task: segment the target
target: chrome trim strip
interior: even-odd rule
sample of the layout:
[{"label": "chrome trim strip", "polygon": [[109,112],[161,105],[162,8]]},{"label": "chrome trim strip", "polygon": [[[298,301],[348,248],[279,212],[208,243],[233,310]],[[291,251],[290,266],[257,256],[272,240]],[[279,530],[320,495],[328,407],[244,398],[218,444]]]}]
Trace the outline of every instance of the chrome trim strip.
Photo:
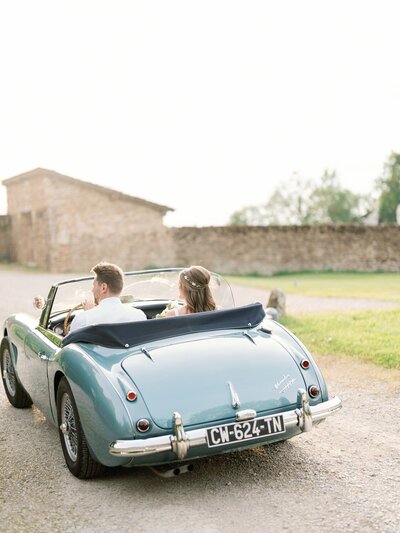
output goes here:
[{"label": "chrome trim strip", "polygon": [[252,409],[247,409],[245,410],[239,411],[237,412],[235,417],[237,422],[253,419],[256,417],[256,411]]},{"label": "chrome trim strip", "polygon": [[[154,362],[150,354],[146,348],[147,347],[142,346],[141,349],[142,353],[147,357],[153,362]],[[130,346],[125,346],[128,347]]]},{"label": "chrome trim strip", "polygon": [[[111,443],[109,447],[109,453],[114,456],[131,457],[139,456],[143,457],[165,452],[173,452],[181,459],[186,456],[189,449],[199,446],[207,445],[207,428],[198,429],[185,432],[183,428],[181,417],[178,413],[174,413],[174,425],[173,434],[144,439],[130,440],[117,440]],[[342,402],[340,398],[335,396],[331,399],[314,406],[309,406],[310,415],[312,419],[311,423],[322,420],[338,411],[342,406]],[[309,426],[307,422],[302,422],[301,415],[299,420],[299,411],[305,408],[308,402],[304,402],[303,407],[281,413],[275,413],[283,415],[285,428],[297,426],[303,431],[308,431]],[[306,419],[309,416],[307,412]]]},{"label": "chrome trim strip", "polygon": [[240,406],[240,400],[236,391],[235,391],[233,386],[231,382],[227,382],[228,386],[230,390],[232,406],[234,409],[238,409]]},{"label": "chrome trim strip", "polygon": [[247,331],[242,331],[243,336],[247,337],[253,344],[256,344],[255,340],[252,337]]}]

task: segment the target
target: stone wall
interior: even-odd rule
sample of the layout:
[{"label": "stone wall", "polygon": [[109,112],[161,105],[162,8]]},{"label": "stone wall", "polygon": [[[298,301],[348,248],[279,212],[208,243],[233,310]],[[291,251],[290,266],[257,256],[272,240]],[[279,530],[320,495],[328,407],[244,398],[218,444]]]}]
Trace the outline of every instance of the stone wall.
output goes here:
[{"label": "stone wall", "polygon": [[84,195],[75,184],[66,184],[63,188],[62,198],[57,199],[57,209],[52,208],[50,225],[53,233],[52,238],[57,244],[52,257],[51,270],[56,271],[68,270],[77,271],[85,271],[101,260],[116,262],[125,270],[139,269],[158,262],[160,246],[167,245],[167,230],[162,223],[162,215],[144,205],[134,204],[130,200],[119,197],[106,196],[102,192],[94,190]]},{"label": "stone wall", "polygon": [[[223,273],[250,273],[271,274],[284,271],[321,270],[343,270],[400,272],[400,225],[363,226],[348,225],[244,227],[164,228],[157,230],[150,226],[133,229],[118,205],[118,215],[106,214],[107,209],[102,210],[103,215],[95,226],[90,227],[81,222],[74,223],[76,214],[69,219],[66,211],[64,216],[56,215],[47,209],[37,211],[32,217],[24,213],[14,217],[11,226],[8,217],[0,218],[0,258],[38,266],[46,270],[57,272],[87,272],[97,261],[106,260],[118,263],[125,270],[144,269],[150,267],[185,266],[192,264],[201,264],[212,270]],[[17,258],[15,251],[17,247],[19,251]]]},{"label": "stone wall", "polygon": [[318,225],[314,226],[280,226],[258,227],[235,226],[196,228],[174,228],[173,233],[175,248],[176,265],[201,264],[212,270],[224,273],[251,273],[270,274],[283,271],[324,270],[386,271],[391,272],[400,271],[400,226],[396,225],[364,226],[360,225]]},{"label": "stone wall", "polygon": [[357,225],[284,226],[250,227],[245,226],[166,228],[161,220],[169,208],[43,169],[37,169],[4,181],[7,188],[9,215],[0,217],[0,259],[6,259],[56,272],[87,272],[96,263],[103,260],[119,263],[124,270],[137,270],[152,267],[183,266],[201,264],[212,270],[224,273],[253,273],[268,274],[285,271],[318,270],[400,271],[400,225],[363,226]]}]

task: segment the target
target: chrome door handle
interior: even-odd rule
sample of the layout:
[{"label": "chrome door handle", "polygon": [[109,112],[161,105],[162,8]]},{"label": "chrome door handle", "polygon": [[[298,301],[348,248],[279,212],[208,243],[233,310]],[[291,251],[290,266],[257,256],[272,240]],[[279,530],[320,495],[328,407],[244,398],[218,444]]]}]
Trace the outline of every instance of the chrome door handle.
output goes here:
[{"label": "chrome door handle", "polygon": [[46,354],[44,353],[46,352],[38,352],[38,354],[41,360],[48,360],[48,358]]}]

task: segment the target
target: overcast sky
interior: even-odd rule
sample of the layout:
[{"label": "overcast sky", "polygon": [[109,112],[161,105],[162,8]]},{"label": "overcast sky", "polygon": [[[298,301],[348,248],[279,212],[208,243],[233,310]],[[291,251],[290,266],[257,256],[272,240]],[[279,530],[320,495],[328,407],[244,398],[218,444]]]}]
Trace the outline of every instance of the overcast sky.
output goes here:
[{"label": "overcast sky", "polygon": [[[289,180],[295,171],[304,178],[319,179],[325,168],[337,170],[342,186],[359,193],[370,192],[391,151],[400,151],[400,92],[399,39],[400,1],[341,0],[240,0],[159,0],[5,0],[0,3],[0,180],[41,166],[80,179],[113,188],[176,209],[165,220],[168,225],[217,225],[226,223],[231,213],[241,207],[265,203],[273,191]],[[1,186],[0,212],[6,212],[5,191]]]}]

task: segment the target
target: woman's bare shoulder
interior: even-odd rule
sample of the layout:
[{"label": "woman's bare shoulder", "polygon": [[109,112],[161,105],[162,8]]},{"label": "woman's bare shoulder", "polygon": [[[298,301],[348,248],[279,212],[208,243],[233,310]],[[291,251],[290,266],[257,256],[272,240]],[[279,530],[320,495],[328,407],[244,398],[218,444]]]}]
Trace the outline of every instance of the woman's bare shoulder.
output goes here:
[{"label": "woman's bare shoulder", "polygon": [[187,310],[187,306],[186,305],[182,305],[174,308],[167,312],[165,316],[169,317],[174,316],[180,316],[184,315],[189,314]]}]

